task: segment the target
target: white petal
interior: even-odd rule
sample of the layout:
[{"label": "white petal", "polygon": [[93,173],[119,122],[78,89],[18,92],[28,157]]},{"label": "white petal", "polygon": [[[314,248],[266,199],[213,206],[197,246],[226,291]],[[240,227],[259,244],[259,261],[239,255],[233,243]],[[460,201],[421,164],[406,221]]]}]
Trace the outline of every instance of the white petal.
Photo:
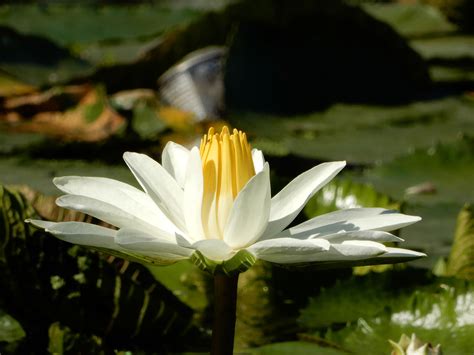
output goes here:
[{"label": "white petal", "polygon": [[178,245],[177,242],[171,242],[158,234],[151,235],[131,228],[122,228],[117,233],[115,239],[115,243],[125,249],[136,252],[142,255],[166,259],[175,260],[188,258],[192,254],[193,250]]},{"label": "white petal", "polygon": [[331,234],[343,232],[364,231],[369,230],[392,231],[410,225],[422,219],[420,217],[401,214],[396,211],[379,208],[356,208],[354,209],[341,210],[318,216],[278,234],[278,237],[292,237],[300,239],[305,239],[309,237],[320,237]]},{"label": "white petal", "polygon": [[321,236],[315,238],[319,238],[327,240],[333,243],[339,243],[348,240],[364,240],[380,242],[403,242],[404,240],[390,233],[382,231],[357,231],[353,232],[343,232],[326,235]]},{"label": "white petal", "polygon": [[291,256],[303,256],[329,250],[330,244],[327,240],[319,239],[313,239],[301,240],[290,238],[280,238],[276,239],[271,239],[260,241],[247,248],[247,250],[253,253],[258,258],[262,258],[266,260],[270,259],[274,260]]},{"label": "white petal", "polygon": [[187,230],[187,234],[191,240],[197,240],[204,239],[204,235],[201,212],[202,211],[203,189],[203,179],[202,164],[198,148],[194,147],[190,152],[189,161],[187,168],[184,189],[184,196],[183,211],[186,223]]},{"label": "white petal", "polygon": [[167,170],[170,175],[174,178],[181,187],[184,187],[186,170],[186,167],[188,163],[189,153],[190,153],[188,149],[176,143],[170,141],[166,145],[162,153],[162,164],[163,168]]},{"label": "white petal", "polygon": [[266,238],[270,238],[280,232],[292,222],[308,201],[315,193],[332,179],[339,171],[343,169],[346,163],[342,161],[340,162],[331,162],[321,164],[301,174],[294,179],[275,196],[271,199],[271,210],[270,217],[267,229],[264,234]]},{"label": "white petal", "polygon": [[239,249],[251,244],[261,236],[267,226],[270,210],[271,192],[269,176],[269,168],[268,163],[265,163],[264,169],[259,173],[251,178],[237,196],[232,207],[224,232],[224,241],[230,246],[235,249]]},{"label": "white petal", "polygon": [[[387,249],[383,244],[367,241],[351,241],[349,242],[344,242],[341,244],[331,244],[328,250],[305,254],[292,254],[288,253],[274,254],[259,254],[257,257],[264,260],[276,263],[286,264],[291,263],[308,263],[334,261],[345,261],[367,259],[384,253]],[[308,240],[304,240],[304,242],[311,241],[315,241],[320,239],[312,239]]]},{"label": "white petal", "polygon": [[338,252],[344,255],[346,260],[349,259],[357,260],[358,259],[364,259],[373,256],[382,254],[387,252],[387,247],[383,244],[372,241],[348,240],[350,241],[345,241],[339,244],[331,244]]},{"label": "white petal", "polygon": [[230,259],[236,252],[226,243],[222,240],[216,239],[209,239],[207,240],[201,240],[193,244],[193,248],[198,250],[206,257],[212,260],[219,261],[224,261]]},{"label": "white petal", "polygon": [[38,220],[26,220],[36,226],[44,229],[52,234],[56,237],[64,241],[81,245],[111,249],[122,250],[115,244],[114,239],[117,232],[118,231],[96,225],[80,222],[61,222],[57,223],[53,222]]},{"label": "white petal", "polygon": [[265,160],[262,151],[257,149],[252,149],[252,157],[255,173],[258,174],[261,170],[262,172],[265,162]]},{"label": "white petal", "polygon": [[60,197],[56,200],[56,204],[61,207],[85,213],[113,225],[120,228],[133,226],[135,229],[139,229],[145,232],[154,232],[158,231],[164,235],[168,235],[169,238],[173,238],[173,234],[169,231],[165,231],[150,224],[148,222],[134,216],[110,204],[84,196],[70,195],[65,195]]},{"label": "white petal", "polygon": [[65,176],[56,178],[53,181],[58,188],[64,192],[70,194],[83,196],[98,200],[110,205],[114,206],[120,210],[132,216],[158,228],[169,231],[174,234],[176,227],[163,213],[148,195],[142,191],[134,187],[116,180],[106,178],[92,177]]},{"label": "white petal", "polygon": [[143,154],[128,152],[124,154],[124,159],[128,166],[143,188],[164,213],[181,231],[185,231],[185,223],[182,209],[183,195],[183,191],[174,178],[158,163],[151,158]]},{"label": "white petal", "polygon": [[395,260],[399,258],[401,263],[404,259],[410,259],[424,257],[428,256],[424,253],[419,252],[411,250],[399,248],[387,247],[387,251],[386,253],[379,256],[376,258],[393,259]]}]

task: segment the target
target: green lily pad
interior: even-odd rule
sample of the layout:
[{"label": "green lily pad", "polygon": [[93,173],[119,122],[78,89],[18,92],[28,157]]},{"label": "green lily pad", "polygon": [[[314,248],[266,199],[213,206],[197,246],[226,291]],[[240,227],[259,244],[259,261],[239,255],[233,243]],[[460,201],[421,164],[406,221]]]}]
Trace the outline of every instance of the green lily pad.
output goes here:
[{"label": "green lily pad", "polygon": [[347,354],[347,351],[339,350],[327,347],[324,347],[313,343],[300,341],[290,341],[288,342],[284,342],[271,344],[260,347],[255,349],[247,350],[249,354],[262,355],[283,355],[287,354],[302,355],[310,354],[327,355],[340,355]]},{"label": "green lily pad", "polygon": [[0,154],[11,154],[19,151],[23,151],[37,144],[44,142],[47,138],[45,136],[37,133],[8,133],[0,130]]},{"label": "green lily pad", "polygon": [[465,59],[474,60],[474,36],[462,35],[455,36],[449,36],[429,38],[418,39],[410,41],[410,45],[426,60],[437,59],[451,60],[460,59]]},{"label": "green lily pad", "polygon": [[451,82],[474,81],[474,62],[473,65],[469,67],[456,67],[437,65],[433,65],[429,67],[430,76],[434,82]]},{"label": "green lily pad", "polygon": [[419,262],[425,265],[433,265],[440,256],[448,256],[453,239],[456,217],[464,203],[474,201],[474,193],[471,182],[474,178],[474,140],[470,138],[459,138],[451,144],[439,144],[429,149],[421,149],[396,159],[391,162],[366,170],[363,175],[353,176],[355,180],[373,184],[377,190],[382,191],[395,198],[407,201],[406,213],[422,216],[422,221],[403,230],[403,236],[406,240],[405,247],[421,249],[427,253],[429,257]]},{"label": "green lily pad", "polygon": [[403,35],[408,37],[432,35],[442,33],[449,33],[457,30],[456,26],[448,21],[444,15],[436,8],[429,5],[419,4],[383,3],[367,3],[363,5],[364,10],[376,18],[391,25],[396,31]]},{"label": "green lily pad", "polygon": [[158,106],[153,103],[148,104],[148,103],[143,101],[138,103],[133,109],[132,127],[135,132],[137,132],[142,139],[153,139],[155,140],[159,138],[159,134],[163,132],[168,126],[160,117],[158,113]]},{"label": "green lily pad", "polygon": [[474,219],[473,210],[471,205],[465,205],[458,216],[456,230],[453,244],[446,268],[447,274],[471,280],[474,280]]},{"label": "green lily pad", "polygon": [[[420,338],[433,344],[441,343],[443,350],[450,354],[467,354],[474,346],[472,335],[474,328],[474,319],[470,316],[474,310],[472,300],[474,289],[474,284],[462,280],[445,278],[435,279],[418,274],[413,278],[413,269],[408,271],[393,273],[373,274],[363,277],[357,277],[338,283],[335,287],[322,291],[320,295],[312,299],[307,308],[302,311],[300,321],[303,326],[313,330],[315,334],[328,341],[350,350],[357,354],[365,354],[368,348],[375,353],[387,353],[390,348],[387,339],[398,339],[402,333],[409,334],[415,333]],[[327,326],[333,328],[342,330],[327,330]]]},{"label": "green lily pad", "polygon": [[39,159],[35,160],[25,158],[14,157],[10,158],[0,158],[0,169],[1,173],[0,180],[0,184],[11,185],[29,185],[34,189],[46,194],[52,195],[60,193],[52,182],[52,179],[57,176],[77,175],[78,176],[98,176],[112,178],[118,180],[137,186],[136,181],[125,164],[118,166],[104,164],[99,162],[79,160],[47,160]]},{"label": "green lily pad", "polygon": [[290,153],[301,157],[322,160],[346,160],[350,163],[359,164],[371,164],[390,160],[419,148],[428,148],[439,142],[451,142],[457,140],[460,134],[474,134],[474,122],[472,118],[474,111],[474,103],[464,98],[452,97],[438,100],[419,102],[406,105],[389,107],[341,104],[333,106],[323,112],[318,112],[303,116],[281,117],[250,114],[234,114],[230,120],[248,133],[250,137],[259,137],[255,141],[254,146],[262,149],[270,154],[274,151]]},{"label": "green lily pad", "polygon": [[9,343],[14,342],[20,340],[26,336],[26,334],[20,323],[14,318],[10,315],[0,310],[0,342],[5,342]]},{"label": "green lily pad", "polygon": [[[396,159],[391,162],[377,166],[364,172],[364,180],[374,184],[377,188],[398,199],[405,198],[409,201],[418,203],[431,204],[442,202],[465,202],[474,200],[474,191],[472,187],[472,179],[474,179],[474,138],[462,137],[450,144],[439,144],[429,149],[420,149],[412,153]],[[434,190],[417,193],[410,193],[409,187],[426,182],[432,182]]]},{"label": "green lily pad", "polygon": [[82,4],[53,4],[41,5],[33,4],[6,5],[0,6],[0,25],[8,26],[23,33],[40,35],[62,45],[70,45],[76,43],[88,43],[100,41],[113,41],[119,39],[128,39],[155,35],[171,27],[185,23],[194,19],[204,11],[184,6],[180,8],[172,8],[168,6],[158,6],[150,4],[142,4],[130,6],[111,5],[101,6]]},{"label": "green lily pad", "polygon": [[212,277],[194,266],[191,262],[186,260],[167,266],[155,266],[157,267],[148,266],[148,268],[155,278],[157,280],[167,288],[173,292],[173,294],[183,302],[192,308],[197,311],[204,311],[209,304],[208,291],[209,285],[212,285]]},{"label": "green lily pad", "polygon": [[333,180],[322,188],[314,197],[309,200],[304,209],[306,216],[310,218],[323,214],[342,209],[365,207],[380,207],[390,209],[400,210],[401,204],[393,200],[388,196],[377,192],[371,185],[362,184],[353,182],[347,179],[343,180]]}]

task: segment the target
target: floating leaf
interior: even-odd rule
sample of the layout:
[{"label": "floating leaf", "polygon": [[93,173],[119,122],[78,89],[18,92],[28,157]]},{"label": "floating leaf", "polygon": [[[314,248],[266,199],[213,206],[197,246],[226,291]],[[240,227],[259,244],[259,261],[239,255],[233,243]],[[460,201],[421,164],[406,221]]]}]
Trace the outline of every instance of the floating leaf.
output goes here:
[{"label": "floating leaf", "polygon": [[266,144],[262,146],[263,150],[271,141],[281,151],[301,157],[322,160],[344,160],[356,164],[371,164],[389,161],[399,156],[405,155],[417,149],[428,149],[438,142],[445,143],[456,142],[461,134],[474,134],[474,123],[471,118],[474,113],[474,103],[462,97],[451,97],[438,100],[424,101],[398,106],[377,106],[340,104],[332,106],[325,111],[306,115],[282,117],[252,114],[232,114],[230,120],[247,132],[250,137],[258,137],[257,142],[265,138]]},{"label": "floating leaf", "polygon": [[348,353],[347,351],[334,349],[328,347],[324,347],[313,343],[300,341],[299,342],[293,341],[291,342],[286,342],[276,343],[249,350],[248,349],[249,354],[262,355],[284,355],[288,354],[299,355],[315,354],[322,355],[344,355]]},{"label": "floating leaf", "polygon": [[119,180],[130,184],[136,186],[136,181],[128,169],[122,164],[121,166],[107,165],[103,163],[95,161],[75,160],[52,160],[38,159],[16,158],[2,158],[0,161],[0,169],[2,173],[0,177],[0,183],[8,185],[29,185],[34,189],[46,194],[56,194],[59,192],[52,182],[52,178],[56,176],[66,176],[70,175],[85,176],[113,177]]},{"label": "floating leaf", "polygon": [[376,18],[387,23],[393,27],[401,34],[408,37],[425,36],[440,34],[444,34],[456,31],[456,26],[449,22],[441,12],[436,8],[429,5],[422,4],[388,3],[367,3],[363,5],[363,9]]},{"label": "floating leaf", "polygon": [[473,207],[470,205],[465,205],[458,215],[456,229],[454,236],[454,240],[446,269],[448,275],[453,275],[457,277],[470,280],[474,280],[474,222]]},{"label": "floating leaf", "polygon": [[168,126],[160,117],[158,113],[158,108],[156,104],[144,102],[140,102],[135,106],[133,110],[132,129],[139,134],[142,139],[157,139],[159,134],[163,132]]},{"label": "floating leaf", "polygon": [[315,334],[357,354],[365,354],[368,348],[375,353],[388,353],[390,347],[387,340],[400,338],[402,333],[410,334],[414,333],[421,338],[434,344],[440,343],[447,354],[467,354],[474,346],[472,335],[474,328],[474,319],[470,316],[474,310],[472,300],[474,296],[474,284],[460,280],[444,278],[440,279],[423,276],[423,273],[414,273],[414,269],[400,272],[388,272],[381,274],[372,274],[339,282],[335,287],[323,290],[320,295],[312,299],[306,309],[302,311],[300,319],[302,325],[314,330],[319,329]]},{"label": "floating leaf", "polygon": [[25,332],[18,321],[10,315],[0,310],[0,343],[3,342],[11,343],[22,339],[26,336]]},{"label": "floating leaf", "polygon": [[332,181],[324,186],[314,197],[309,200],[304,209],[305,214],[309,218],[342,209],[366,207],[380,207],[388,209],[401,210],[401,203],[394,201],[388,196],[378,192],[370,185],[357,183],[347,179],[341,180],[332,180]]},{"label": "floating leaf", "polygon": [[[467,137],[462,137],[449,144],[439,144],[429,149],[420,149],[385,164],[381,164],[365,171],[361,176],[356,174],[351,177],[356,181],[373,184],[375,188],[388,194],[397,199],[407,200],[406,213],[422,216],[423,221],[403,231],[403,236],[406,240],[407,248],[423,249],[429,256],[422,262],[427,266],[432,266],[438,258],[449,254],[457,214],[465,202],[474,202],[474,191],[471,183],[474,179],[474,139]],[[407,189],[429,181],[437,190],[430,194],[406,194]]]},{"label": "floating leaf", "polygon": [[444,64],[446,61],[467,60],[474,61],[474,36],[462,35],[452,36],[428,38],[412,40],[410,44],[425,60],[444,60]]},{"label": "floating leaf", "polygon": [[[55,322],[48,328],[49,341],[48,350],[50,354],[82,353],[92,353],[100,355],[105,355],[106,353],[102,343],[102,339],[96,336],[84,335],[78,333],[74,333],[69,327],[62,326],[59,322]],[[111,349],[107,350],[111,352]]]},{"label": "floating leaf", "polygon": [[[109,4],[107,5],[50,3],[43,5],[33,3],[29,4],[8,4],[0,7],[0,24],[12,27],[20,32],[41,35],[61,45],[71,45],[77,43],[91,43],[133,39],[153,36],[175,26],[184,24],[198,17],[204,11],[188,6],[178,6],[147,4],[130,4],[126,6]],[[127,22],[127,26],[122,25]]]},{"label": "floating leaf", "polygon": [[68,141],[76,141],[95,142],[103,140],[119,132],[123,127],[126,120],[111,108],[106,99],[105,94],[101,88],[97,88],[88,91],[80,101],[77,107],[64,112],[59,111],[45,112],[40,112],[35,114],[27,120],[17,114],[16,120],[12,120],[8,115],[4,118],[6,126],[5,129],[11,131],[43,133],[42,134],[62,139]]},{"label": "floating leaf", "polygon": [[7,74],[0,71],[0,96],[6,97],[11,96],[20,95],[34,91],[36,88],[19,80],[14,78]]}]

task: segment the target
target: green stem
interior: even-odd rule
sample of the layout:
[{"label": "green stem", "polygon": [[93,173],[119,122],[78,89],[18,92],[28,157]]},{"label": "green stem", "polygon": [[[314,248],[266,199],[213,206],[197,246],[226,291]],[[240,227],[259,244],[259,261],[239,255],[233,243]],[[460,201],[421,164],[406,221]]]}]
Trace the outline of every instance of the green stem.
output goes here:
[{"label": "green stem", "polygon": [[211,355],[231,355],[233,352],[234,338],[236,315],[237,287],[239,273],[237,273],[231,277],[224,274],[215,274],[214,279],[214,300],[215,304],[214,309],[214,317],[212,337]]}]

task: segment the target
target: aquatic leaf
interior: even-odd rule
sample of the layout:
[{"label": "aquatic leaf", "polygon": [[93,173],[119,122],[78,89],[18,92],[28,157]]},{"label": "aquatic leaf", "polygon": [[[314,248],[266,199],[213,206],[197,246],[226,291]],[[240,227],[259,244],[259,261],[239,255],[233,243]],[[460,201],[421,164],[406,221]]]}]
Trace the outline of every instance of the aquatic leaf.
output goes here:
[{"label": "aquatic leaf", "polygon": [[[111,256],[106,256],[96,252],[60,241],[53,237],[24,223],[25,219],[35,216],[33,208],[20,193],[0,187],[0,226],[1,230],[0,257],[0,286],[5,307],[22,323],[27,334],[38,332],[48,328],[52,322],[58,321],[75,332],[79,332],[83,329],[102,338],[106,344],[116,347],[128,346],[132,344],[138,348],[156,350],[157,338],[160,345],[169,349],[201,344],[205,338],[192,322],[193,311],[181,302],[167,289],[155,280],[146,268]],[[73,215],[56,214],[70,219]],[[77,216],[79,220],[86,217]]]},{"label": "aquatic leaf", "polygon": [[458,35],[456,36],[449,36],[417,39],[410,41],[410,45],[426,60],[442,60],[445,65],[451,61],[454,66],[456,60],[473,61],[474,59],[474,36],[464,35]]},{"label": "aquatic leaf", "polygon": [[26,335],[26,334],[20,323],[14,318],[10,315],[0,310],[0,343],[3,342],[11,343],[23,339]]},{"label": "aquatic leaf", "polygon": [[11,132],[31,132],[40,133],[67,141],[76,141],[95,142],[104,140],[117,133],[122,129],[125,124],[125,119],[112,109],[107,101],[103,88],[98,87],[88,91],[79,102],[75,108],[64,112],[58,111],[44,112],[34,113],[32,117],[25,118],[15,112],[16,120],[9,119],[8,113],[4,119],[5,121],[4,129]]},{"label": "aquatic leaf", "polygon": [[442,13],[436,8],[429,5],[418,3],[411,4],[403,3],[367,3],[362,6],[364,10],[376,18],[389,24],[398,32],[403,35],[408,37],[425,36],[431,36],[441,34],[451,33],[457,30],[456,26],[448,21]]},{"label": "aquatic leaf", "polygon": [[[242,128],[252,137],[258,137],[257,143],[264,138],[266,142],[262,147],[265,151],[269,141],[281,151],[300,157],[324,161],[331,160],[345,160],[354,164],[372,164],[390,161],[399,156],[405,155],[417,149],[428,149],[438,142],[445,144],[458,141],[460,134],[474,134],[474,123],[471,118],[474,113],[474,103],[462,97],[449,97],[437,100],[424,101],[398,106],[384,106],[337,104],[324,111],[303,115],[288,116],[284,117],[246,113],[231,113],[230,122]],[[268,153],[273,151],[269,148]]]},{"label": "aquatic leaf", "polygon": [[29,93],[36,90],[36,88],[9,75],[0,71],[0,97],[6,97],[25,94],[25,93]]},{"label": "aquatic leaf", "polygon": [[[58,322],[54,322],[48,329],[49,341],[48,350],[50,354],[82,353],[92,353],[100,355],[106,355],[106,350],[102,344],[102,339],[96,336],[86,335],[72,332],[70,328],[62,325]],[[112,351],[112,349],[108,349],[108,351]]]},{"label": "aquatic leaf", "polygon": [[470,280],[474,280],[474,222],[473,207],[470,205],[465,205],[458,215],[456,229],[453,244],[451,248],[451,252],[449,256],[446,270],[447,274]]},{"label": "aquatic leaf", "polygon": [[[395,159],[391,162],[385,163],[366,170],[362,175],[356,173],[350,177],[356,181],[370,183],[378,190],[388,194],[396,199],[403,199],[407,202],[405,212],[423,217],[423,221],[405,230],[403,236],[406,240],[406,247],[424,250],[429,257],[422,261],[426,266],[433,266],[438,258],[447,256],[450,252],[456,217],[465,202],[474,202],[474,193],[471,182],[474,178],[474,140],[468,136],[457,138],[454,142],[447,144],[438,144],[428,149],[420,149]],[[406,194],[408,188],[429,182],[436,188],[432,193]]]},{"label": "aquatic leaf", "polygon": [[40,112],[63,111],[77,105],[82,98],[93,89],[89,84],[80,85],[57,86],[47,90],[8,97],[3,100],[2,105],[2,114],[6,116],[1,120],[17,120],[23,117],[29,118]]},{"label": "aquatic leaf", "polygon": [[74,160],[59,160],[31,159],[19,157],[11,158],[0,158],[0,169],[2,173],[0,177],[0,183],[7,185],[29,185],[35,190],[47,194],[58,194],[58,190],[52,182],[52,178],[56,176],[66,176],[70,175],[85,176],[94,176],[109,177],[114,176],[116,179],[130,184],[136,186],[136,181],[130,171],[123,164],[120,166],[108,165],[96,161]]},{"label": "aquatic leaf", "polygon": [[322,355],[343,355],[349,353],[344,350],[340,350],[328,347],[321,346],[313,343],[300,341],[290,341],[288,342],[284,342],[267,345],[258,348],[247,350],[249,354],[262,355],[284,355],[288,354],[299,355],[315,354]]},{"label": "aquatic leaf", "polygon": [[434,344],[441,343],[444,351],[449,354],[466,354],[474,345],[472,334],[474,327],[474,319],[470,316],[474,310],[474,283],[452,278],[435,278],[423,272],[414,272],[415,270],[388,272],[381,274],[372,274],[362,277],[354,277],[348,280],[339,282],[335,287],[322,290],[320,295],[312,299],[306,309],[302,311],[300,319],[302,325],[314,331],[323,338],[357,354],[364,354],[369,347],[374,353],[387,353],[390,347],[386,338],[397,339],[403,333],[410,334],[415,333],[419,337]]},{"label": "aquatic leaf", "polygon": [[[152,4],[146,3],[123,6],[119,4],[103,4],[97,5],[80,3],[53,3],[43,4],[31,3],[29,4],[8,4],[0,7],[0,24],[11,27],[22,33],[39,35],[49,39],[61,45],[69,46],[78,43],[86,43],[120,41],[137,39],[157,35],[170,28],[187,23],[202,14],[205,9],[200,10],[194,7],[185,5],[177,6],[171,4]],[[122,25],[127,22],[127,26]]]},{"label": "aquatic leaf", "polygon": [[158,108],[156,104],[144,102],[137,103],[133,110],[132,129],[143,139],[158,139],[159,134],[163,132],[167,128],[167,124],[162,120],[161,121],[160,116],[158,113]]},{"label": "aquatic leaf", "polygon": [[366,184],[362,184],[346,179],[333,180],[322,188],[306,205],[304,209],[305,214],[309,218],[342,209],[366,207],[380,207],[388,209],[401,210],[401,203],[395,201],[388,196],[376,191],[373,186]]},{"label": "aquatic leaf", "polygon": [[79,58],[74,57],[69,51],[38,35],[28,35],[0,25],[0,35],[2,38],[0,45],[0,70],[17,79],[32,86],[39,86],[63,83],[75,77],[88,75],[92,73],[93,67],[85,61]]}]

